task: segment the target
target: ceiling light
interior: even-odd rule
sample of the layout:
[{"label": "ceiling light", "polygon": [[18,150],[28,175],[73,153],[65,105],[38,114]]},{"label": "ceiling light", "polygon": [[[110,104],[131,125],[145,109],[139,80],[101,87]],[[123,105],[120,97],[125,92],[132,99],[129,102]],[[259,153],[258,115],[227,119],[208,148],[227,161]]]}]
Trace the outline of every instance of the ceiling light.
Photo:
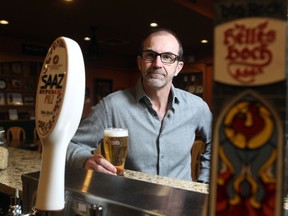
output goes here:
[{"label": "ceiling light", "polygon": [[157,27],[159,25],[157,23],[153,22],[151,24],[150,22],[150,27]]},{"label": "ceiling light", "polygon": [[6,25],[9,24],[9,21],[5,20],[0,20],[0,24]]},{"label": "ceiling light", "polygon": [[91,41],[91,38],[89,37],[84,37],[84,40],[87,41]]},{"label": "ceiling light", "polygon": [[200,41],[202,42],[200,43],[208,43],[208,40],[204,39]]}]

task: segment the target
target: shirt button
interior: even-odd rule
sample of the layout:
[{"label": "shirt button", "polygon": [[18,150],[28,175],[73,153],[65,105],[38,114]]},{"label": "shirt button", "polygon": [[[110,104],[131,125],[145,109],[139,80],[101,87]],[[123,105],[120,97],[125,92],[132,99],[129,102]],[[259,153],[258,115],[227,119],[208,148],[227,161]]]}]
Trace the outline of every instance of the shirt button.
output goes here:
[{"label": "shirt button", "polygon": [[161,159],[164,159],[164,155],[161,155]]}]

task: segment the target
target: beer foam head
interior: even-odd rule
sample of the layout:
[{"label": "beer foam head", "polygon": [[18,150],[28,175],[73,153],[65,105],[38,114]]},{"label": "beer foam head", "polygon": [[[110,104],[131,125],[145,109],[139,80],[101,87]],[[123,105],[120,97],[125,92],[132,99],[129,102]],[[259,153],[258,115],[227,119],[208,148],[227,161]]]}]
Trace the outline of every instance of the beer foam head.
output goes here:
[{"label": "beer foam head", "polygon": [[128,136],[128,129],[120,128],[106,128],[104,131],[104,135],[106,135],[112,137],[124,137]]}]

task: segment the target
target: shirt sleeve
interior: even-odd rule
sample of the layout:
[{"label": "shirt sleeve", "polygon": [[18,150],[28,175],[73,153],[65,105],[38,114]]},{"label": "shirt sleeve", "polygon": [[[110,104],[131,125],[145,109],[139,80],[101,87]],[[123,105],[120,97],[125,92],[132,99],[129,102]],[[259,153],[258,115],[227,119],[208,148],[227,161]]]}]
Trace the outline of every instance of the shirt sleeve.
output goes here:
[{"label": "shirt sleeve", "polygon": [[204,152],[201,156],[200,158],[201,162],[201,169],[200,174],[198,178],[198,181],[204,182],[208,182],[209,181],[210,169],[211,149],[212,126],[212,114],[207,104],[205,102],[204,105],[203,112],[201,115],[202,117],[200,121],[200,127],[199,131],[202,137],[205,144],[205,148]]},{"label": "shirt sleeve", "polygon": [[105,109],[105,105],[103,101],[102,101],[90,110],[91,111],[87,118],[83,119],[80,124],[75,134],[68,145],[66,157],[66,165],[80,168],[84,167],[85,162],[88,158],[92,156],[91,152],[97,148],[99,142],[103,137],[103,133],[104,129],[107,124],[107,117]]}]

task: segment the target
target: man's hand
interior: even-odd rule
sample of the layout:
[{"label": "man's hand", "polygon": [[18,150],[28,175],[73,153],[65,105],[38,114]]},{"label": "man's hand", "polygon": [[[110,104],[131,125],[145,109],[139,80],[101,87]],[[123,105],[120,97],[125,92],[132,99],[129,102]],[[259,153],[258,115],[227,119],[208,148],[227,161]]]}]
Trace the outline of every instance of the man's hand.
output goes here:
[{"label": "man's hand", "polygon": [[85,169],[89,169],[108,174],[116,175],[117,170],[115,166],[113,165],[108,161],[100,154],[95,154],[95,155],[87,159],[84,166]]}]

